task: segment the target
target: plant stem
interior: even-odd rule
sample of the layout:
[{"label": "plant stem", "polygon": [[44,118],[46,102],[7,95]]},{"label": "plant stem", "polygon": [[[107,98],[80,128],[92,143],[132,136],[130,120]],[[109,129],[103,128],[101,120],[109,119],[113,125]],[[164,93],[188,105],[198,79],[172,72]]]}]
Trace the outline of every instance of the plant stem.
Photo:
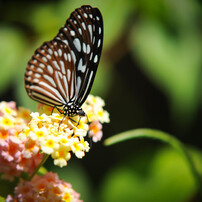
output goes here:
[{"label": "plant stem", "polygon": [[43,158],[39,165],[38,165],[34,171],[28,178],[28,180],[31,180],[36,173],[37,173],[40,168],[41,167],[42,167],[44,163],[45,163],[49,156],[48,154],[44,154]]},{"label": "plant stem", "polygon": [[201,177],[195,166],[193,161],[190,155],[184,145],[178,139],[171,135],[162,131],[150,129],[137,129],[133,130],[127,131],[111,137],[105,140],[104,144],[107,146],[108,146],[127,140],[137,138],[148,138],[155,139],[159,140],[168,144],[179,152],[183,157],[187,163],[195,179],[196,183],[198,186],[200,192],[200,196],[202,199],[202,184]]}]

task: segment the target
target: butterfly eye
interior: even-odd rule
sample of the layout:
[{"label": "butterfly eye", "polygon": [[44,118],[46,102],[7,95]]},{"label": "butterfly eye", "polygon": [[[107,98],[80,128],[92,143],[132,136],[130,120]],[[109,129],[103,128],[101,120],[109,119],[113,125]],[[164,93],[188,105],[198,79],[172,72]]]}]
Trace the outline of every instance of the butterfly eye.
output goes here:
[{"label": "butterfly eye", "polygon": [[[103,36],[103,23],[102,16],[99,10],[90,6],[83,6],[71,13],[64,26],[60,29],[58,34],[54,38],[53,40],[46,42],[39,47],[28,63],[25,74],[25,87],[28,94],[31,98],[37,101],[50,106],[55,107],[59,110],[68,115],[74,116],[76,115],[85,116],[85,112],[80,108],[89,94],[92,86],[99,62],[102,50]],[[75,111],[73,114],[71,110]],[[76,109],[78,105],[79,109]]]}]

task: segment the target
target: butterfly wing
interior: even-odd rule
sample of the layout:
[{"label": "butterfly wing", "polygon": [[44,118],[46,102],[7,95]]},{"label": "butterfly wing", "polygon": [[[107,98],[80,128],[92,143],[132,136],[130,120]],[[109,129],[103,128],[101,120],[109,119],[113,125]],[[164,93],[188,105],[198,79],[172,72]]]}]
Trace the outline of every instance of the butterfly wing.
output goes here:
[{"label": "butterfly wing", "polygon": [[83,6],[74,11],[66,22],[65,26],[61,28],[57,36],[52,41],[46,42],[39,48],[36,50],[34,55],[29,62],[25,74],[25,85],[28,95],[35,100],[48,105],[53,106],[62,107],[69,102],[73,102],[79,106],[83,104],[91,89],[97,69],[102,49],[103,37],[103,22],[101,14],[97,8],[93,8],[89,6]]},{"label": "butterfly wing", "polygon": [[103,23],[102,16],[100,12],[97,8],[93,8],[90,6],[83,6],[77,9],[72,13],[70,17],[66,22],[65,26],[60,29],[56,39],[61,40],[65,44],[70,47],[72,56],[76,70],[76,98],[75,103],[80,107],[86,99],[91,89],[97,69],[101,54],[102,49],[103,37]]},{"label": "butterfly wing", "polygon": [[57,40],[51,40],[53,41],[46,42],[40,47],[36,50],[30,61],[28,63],[25,74],[25,87],[27,92],[29,96],[35,100],[53,107],[58,106],[56,107],[61,107],[67,103],[71,100],[72,102],[75,98],[76,86],[76,75],[74,63],[69,47],[62,42]]}]

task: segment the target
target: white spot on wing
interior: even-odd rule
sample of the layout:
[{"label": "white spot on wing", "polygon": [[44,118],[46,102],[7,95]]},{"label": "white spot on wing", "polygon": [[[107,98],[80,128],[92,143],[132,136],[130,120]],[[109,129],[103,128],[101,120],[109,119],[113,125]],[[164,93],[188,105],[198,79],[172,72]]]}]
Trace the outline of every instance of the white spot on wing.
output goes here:
[{"label": "white spot on wing", "polygon": [[55,60],[54,62],[53,60],[53,63],[56,69],[60,70],[60,68]]},{"label": "white spot on wing", "polygon": [[101,43],[101,39],[99,39],[98,42],[97,47],[99,47]]},{"label": "white spot on wing", "polygon": [[68,61],[71,62],[71,57],[70,53],[67,54],[68,58]]},{"label": "white spot on wing", "polygon": [[82,31],[81,28],[78,28],[79,33],[82,35]]},{"label": "white spot on wing", "polygon": [[74,52],[73,51],[72,49],[71,52],[74,63],[76,62],[76,57]]},{"label": "white spot on wing", "polygon": [[85,13],[83,14],[86,19],[87,17],[89,16]]},{"label": "white spot on wing", "polygon": [[101,34],[101,27],[99,27],[99,34]]},{"label": "white spot on wing", "polygon": [[88,55],[90,52],[90,45],[88,43],[87,47],[87,51],[86,51]]},{"label": "white spot on wing", "polygon": [[63,75],[63,79],[65,88],[66,96],[66,101],[69,102],[68,91],[68,85],[66,76]]},{"label": "white spot on wing", "polygon": [[88,27],[90,35],[90,39],[92,40],[92,35],[93,33],[92,29],[92,25],[88,25]]},{"label": "white spot on wing", "polygon": [[46,66],[42,63],[41,63],[38,65],[42,68],[44,68]]},{"label": "white spot on wing", "polygon": [[64,55],[64,59],[67,60],[67,54],[66,53],[62,54]]},{"label": "white spot on wing", "polygon": [[54,51],[54,54],[57,58],[58,56],[58,55],[57,51]]},{"label": "white spot on wing", "polygon": [[48,72],[51,74],[53,74],[53,70],[52,66],[48,65],[47,68]]},{"label": "white spot on wing", "polygon": [[49,59],[51,59],[51,57],[48,53],[46,57]]},{"label": "white spot on wing", "polygon": [[42,60],[45,62],[47,62],[47,58],[46,57],[42,57]]},{"label": "white spot on wing", "polygon": [[84,22],[80,23],[82,24],[84,30],[86,30],[86,26]]},{"label": "white spot on wing", "polygon": [[42,76],[40,74],[36,73],[33,75],[37,78],[40,78]]},{"label": "white spot on wing", "polygon": [[77,91],[78,93],[81,85],[81,77],[79,75],[77,78]]},{"label": "white spot on wing", "polygon": [[97,63],[98,59],[98,55],[97,54],[94,58],[94,63]]},{"label": "white spot on wing", "polygon": [[50,49],[49,47],[48,51],[52,56],[53,53],[52,49]]},{"label": "white spot on wing", "polygon": [[67,40],[66,40],[62,40],[62,42],[64,42],[68,47],[69,45]]},{"label": "white spot on wing", "polygon": [[71,36],[75,36],[75,31],[71,30],[70,33]]},{"label": "white spot on wing", "polygon": [[43,70],[41,68],[37,68],[37,71],[41,73],[43,73]]},{"label": "white spot on wing", "polygon": [[86,45],[83,41],[83,52],[86,53],[87,51]]},{"label": "white spot on wing", "polygon": [[64,63],[61,59],[60,61],[61,69],[63,74],[66,74]]},{"label": "white spot on wing", "polygon": [[58,53],[61,58],[62,55],[62,50],[60,49],[58,49]]},{"label": "white spot on wing", "polygon": [[[53,78],[45,74],[43,74],[43,77],[55,87],[56,87],[55,80],[54,82]],[[41,83],[41,82],[40,81],[40,83]],[[47,85],[48,85],[48,84],[47,83]]]},{"label": "white spot on wing", "polygon": [[89,59],[90,60],[91,60],[93,55],[93,53],[92,51]]},{"label": "white spot on wing", "polygon": [[86,65],[82,65],[82,59],[80,59],[78,65],[77,69],[78,67],[78,71],[85,72],[86,68]]},{"label": "white spot on wing", "polygon": [[34,81],[32,82],[34,82],[38,83],[39,81],[40,80],[36,78],[32,80]]},{"label": "white spot on wing", "polygon": [[73,42],[74,44],[74,45],[79,52],[81,51],[81,47],[80,40],[77,38],[75,38]]}]

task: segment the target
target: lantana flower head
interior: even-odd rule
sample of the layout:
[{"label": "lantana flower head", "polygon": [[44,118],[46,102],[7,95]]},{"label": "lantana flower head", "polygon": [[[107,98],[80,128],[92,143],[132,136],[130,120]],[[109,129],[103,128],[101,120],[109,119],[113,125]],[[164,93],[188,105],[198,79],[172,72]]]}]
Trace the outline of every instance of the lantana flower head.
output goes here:
[{"label": "lantana flower head", "polygon": [[85,152],[89,151],[89,144],[85,141],[83,141],[83,137],[87,135],[88,130],[88,126],[86,122],[86,118],[84,117],[80,118],[79,125],[67,118],[64,118],[62,114],[53,113],[52,115],[41,114],[41,115],[37,112],[34,113],[31,113],[32,119],[27,125],[28,129],[27,129],[20,134],[20,137],[23,138],[26,136],[29,141],[36,141],[37,146],[40,148],[41,152],[50,155],[54,160],[54,164],[62,167],[67,165],[67,161],[71,158],[71,153],[74,153],[78,158],[82,158],[85,154]]},{"label": "lantana flower head", "polygon": [[27,123],[29,122],[31,118],[29,115],[30,111],[23,108],[16,109],[16,102],[1,102],[0,105],[0,171],[2,178],[12,180],[16,177],[20,176],[24,172],[31,174],[41,161],[43,154],[39,154],[40,149],[34,142],[30,142],[27,138],[21,139],[19,135],[23,128],[25,128]]},{"label": "lantana flower head", "polygon": [[19,136],[23,139],[26,137],[28,141],[35,142],[38,147],[39,147],[41,152],[51,156],[54,160],[54,164],[62,167],[67,165],[67,162],[71,157],[73,153],[77,158],[83,158],[90,148],[89,143],[85,140],[88,133],[94,142],[101,140],[102,136],[102,127],[101,123],[109,122],[109,116],[108,112],[103,109],[104,102],[101,98],[90,95],[87,100],[82,107],[86,113],[86,116],[82,117],[78,116],[72,117],[70,118],[60,113],[55,109],[52,108],[45,105],[39,104],[39,112],[31,113],[32,120],[27,124],[27,127],[23,130]]},{"label": "lantana flower head", "polygon": [[81,202],[83,201],[79,199],[80,195],[73,189],[72,188],[71,184],[67,183],[64,181],[59,179],[57,175],[57,174],[50,172],[48,173],[47,173],[43,176],[34,176],[32,180],[30,181],[24,181],[22,180],[15,189],[14,192],[14,196],[9,195],[6,200],[6,202],[23,201],[41,201],[68,202]]}]

